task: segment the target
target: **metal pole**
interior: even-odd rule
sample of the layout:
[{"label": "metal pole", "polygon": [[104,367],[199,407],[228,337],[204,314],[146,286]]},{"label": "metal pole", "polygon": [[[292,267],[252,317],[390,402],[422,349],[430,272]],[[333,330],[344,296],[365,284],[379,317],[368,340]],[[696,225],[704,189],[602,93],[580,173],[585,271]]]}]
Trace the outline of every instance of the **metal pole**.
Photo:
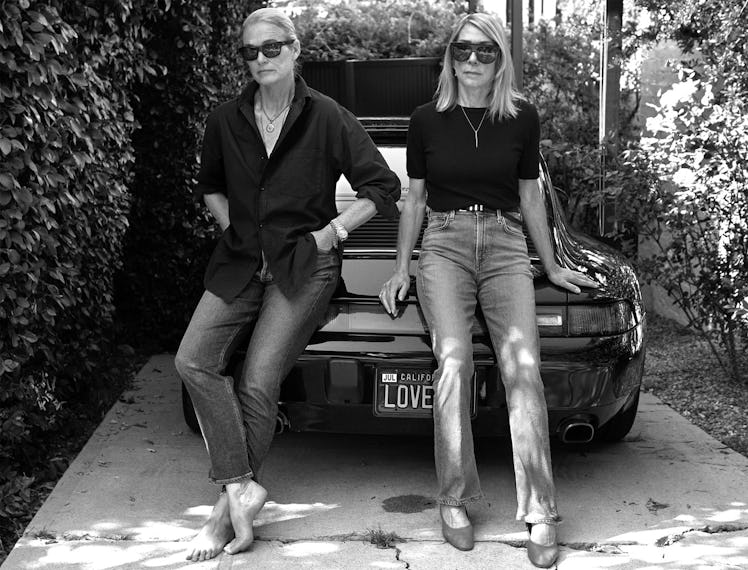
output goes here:
[{"label": "metal pole", "polygon": [[507,2],[507,20],[510,25],[512,58],[515,74],[516,86],[521,91],[523,87],[523,44],[522,40],[523,32],[523,0],[511,0],[511,2]]},{"label": "metal pole", "polygon": [[[600,168],[600,194],[604,194],[605,184],[606,159],[609,154],[616,154],[619,136],[620,64],[622,57],[622,30],[623,0],[605,0],[602,7],[603,24],[601,34],[601,53],[600,70],[601,74],[599,112],[599,140],[601,161]],[[615,226],[615,204],[608,200],[603,200],[599,209],[598,230],[601,236],[612,231]]]}]

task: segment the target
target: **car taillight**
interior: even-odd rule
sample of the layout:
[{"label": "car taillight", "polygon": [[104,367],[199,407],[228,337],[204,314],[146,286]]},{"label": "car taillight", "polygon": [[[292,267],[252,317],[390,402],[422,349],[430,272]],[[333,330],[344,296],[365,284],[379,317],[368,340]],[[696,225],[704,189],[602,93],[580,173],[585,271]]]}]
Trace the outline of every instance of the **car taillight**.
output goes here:
[{"label": "car taillight", "polygon": [[568,310],[568,330],[570,336],[603,336],[617,334],[630,330],[635,324],[629,304],[625,301],[618,301],[614,303],[586,305],[569,305]]}]

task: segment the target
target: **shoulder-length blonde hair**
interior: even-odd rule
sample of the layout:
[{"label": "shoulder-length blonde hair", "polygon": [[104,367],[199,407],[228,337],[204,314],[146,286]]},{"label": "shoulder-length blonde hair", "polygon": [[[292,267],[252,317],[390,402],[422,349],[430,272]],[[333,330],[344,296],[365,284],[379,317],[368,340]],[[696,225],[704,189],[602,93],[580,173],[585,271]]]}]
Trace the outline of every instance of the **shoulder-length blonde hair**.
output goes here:
[{"label": "shoulder-length blonde hair", "polygon": [[466,25],[473,25],[499,46],[499,57],[494,65],[495,73],[488,106],[489,116],[492,121],[517,116],[518,110],[518,102],[524,99],[516,87],[513,63],[504,28],[496,17],[483,13],[473,13],[465,16],[457,23],[450,37],[445,53],[443,63],[435,96],[436,100],[436,111],[443,112],[453,109],[457,105],[458,89],[457,82],[453,68],[454,63],[449,46],[455,40]]}]

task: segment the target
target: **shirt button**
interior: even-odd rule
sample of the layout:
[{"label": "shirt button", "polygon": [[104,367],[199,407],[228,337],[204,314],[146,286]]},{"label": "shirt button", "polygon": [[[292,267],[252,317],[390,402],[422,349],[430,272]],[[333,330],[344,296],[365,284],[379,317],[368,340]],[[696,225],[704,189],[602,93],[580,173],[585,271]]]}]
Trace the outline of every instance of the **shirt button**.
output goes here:
[{"label": "shirt button", "polygon": [[260,187],[259,190],[261,192],[263,192],[265,189],[265,187]]}]

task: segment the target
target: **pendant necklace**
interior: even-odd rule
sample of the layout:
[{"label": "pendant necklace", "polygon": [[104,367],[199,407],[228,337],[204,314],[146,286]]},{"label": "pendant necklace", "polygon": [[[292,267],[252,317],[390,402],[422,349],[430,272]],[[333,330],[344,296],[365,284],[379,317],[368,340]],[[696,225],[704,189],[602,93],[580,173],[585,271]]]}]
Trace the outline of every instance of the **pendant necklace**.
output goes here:
[{"label": "pendant necklace", "polygon": [[292,100],[286,105],[280,111],[275,117],[271,118],[267,113],[264,107],[262,99],[262,95],[260,93],[260,107],[268,122],[265,126],[265,131],[268,133],[273,133],[275,129],[274,121],[283,115],[290,106],[292,102]]},{"label": "pendant necklace", "polygon": [[473,125],[466,113],[463,106],[459,106],[462,112],[474,133],[475,141],[475,148],[478,149],[478,132],[481,127],[486,115],[487,109],[484,110],[482,117],[479,123],[477,128],[473,127]]}]

